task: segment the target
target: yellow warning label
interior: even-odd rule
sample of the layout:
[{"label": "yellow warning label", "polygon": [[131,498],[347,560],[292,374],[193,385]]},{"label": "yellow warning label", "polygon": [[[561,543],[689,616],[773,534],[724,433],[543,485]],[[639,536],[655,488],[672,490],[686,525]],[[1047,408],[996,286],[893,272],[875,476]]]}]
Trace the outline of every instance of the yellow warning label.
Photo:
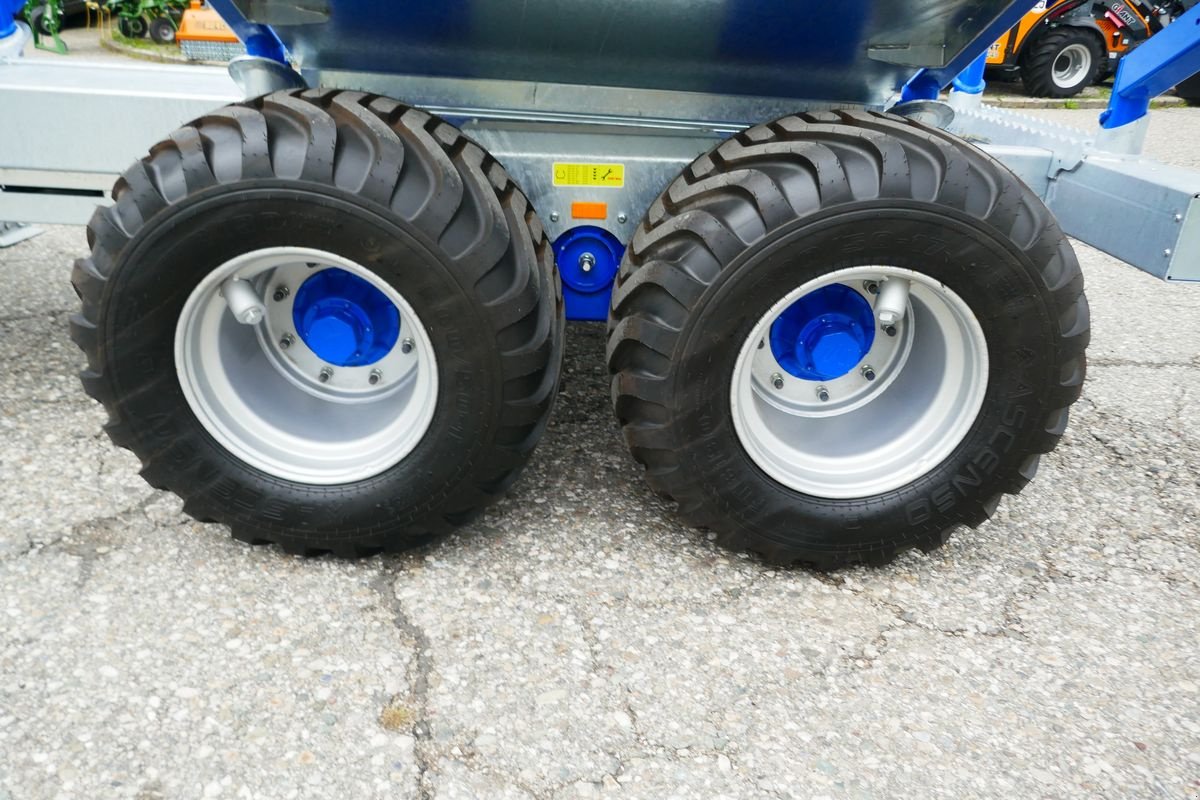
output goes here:
[{"label": "yellow warning label", "polygon": [[553,167],[553,186],[607,187],[614,188],[623,188],[625,179],[625,165],[617,163],[574,163],[554,162]]}]

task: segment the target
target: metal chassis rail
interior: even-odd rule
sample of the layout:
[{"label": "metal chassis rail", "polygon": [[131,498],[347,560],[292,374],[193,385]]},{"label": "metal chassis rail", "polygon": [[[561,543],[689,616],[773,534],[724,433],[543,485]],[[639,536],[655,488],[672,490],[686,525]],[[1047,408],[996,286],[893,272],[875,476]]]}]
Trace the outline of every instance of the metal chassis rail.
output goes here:
[{"label": "metal chassis rail", "polygon": [[[0,105],[8,122],[0,128],[0,221],[85,223],[125,167],[178,125],[243,96],[226,71],[215,68],[17,60],[0,61]],[[950,99],[958,114],[948,129],[986,149],[1010,167],[1047,202],[1067,233],[1157,277],[1179,281],[1200,281],[1200,172],[1164,166],[1136,156],[1148,117],[1099,136],[979,105],[978,95],[955,90]],[[530,120],[526,112],[455,104],[442,85],[429,97],[412,96],[422,83],[407,78],[400,98],[432,109],[461,125],[503,162],[540,212],[552,238],[571,226],[567,211],[574,200],[594,199],[595,190],[556,188],[550,178],[553,161],[593,161],[619,157],[631,165],[625,188],[603,190],[612,212],[602,224],[625,243],[652,200],[687,163],[728,133],[768,117],[737,122],[624,116],[618,114],[561,116]],[[371,88],[391,94],[384,76],[324,75]],[[748,105],[776,116],[789,110],[783,101],[768,98]]]}]

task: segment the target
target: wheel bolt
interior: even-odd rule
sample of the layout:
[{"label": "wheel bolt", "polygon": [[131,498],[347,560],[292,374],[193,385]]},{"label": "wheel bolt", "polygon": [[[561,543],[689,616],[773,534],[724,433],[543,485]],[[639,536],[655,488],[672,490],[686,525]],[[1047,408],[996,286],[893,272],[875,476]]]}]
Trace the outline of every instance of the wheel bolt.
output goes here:
[{"label": "wheel bolt", "polygon": [[289,288],[286,286],[278,286],[273,293],[273,300],[276,302],[280,302],[289,296],[290,292]]},{"label": "wheel bolt", "polygon": [[892,325],[888,325],[883,328],[886,335],[890,337],[894,337],[896,335],[897,331],[896,327]]},{"label": "wheel bolt", "polygon": [[774,373],[771,377],[771,382],[775,389],[782,390],[784,385],[784,381],[782,376],[778,373]]},{"label": "wheel bolt", "polygon": [[378,384],[382,378],[382,373],[380,369],[375,369],[370,372],[368,379],[369,384],[374,385]]},{"label": "wheel bolt", "polygon": [[413,340],[409,338],[404,338],[401,343],[401,352],[404,354],[409,354],[414,348],[415,344]]},{"label": "wheel bolt", "polygon": [[818,398],[821,402],[825,402],[829,401],[830,397],[828,390],[823,386],[817,387],[816,393]]},{"label": "wheel bolt", "polygon": [[878,293],[879,290],[877,282],[873,281],[864,281],[864,288],[868,293],[873,295]]},{"label": "wheel bolt", "polygon": [[862,376],[868,381],[874,381],[876,377],[876,373],[870,365],[864,365],[861,370]]},{"label": "wheel bolt", "polygon": [[284,334],[279,341],[279,346],[283,349],[288,349],[294,342],[294,337],[290,334]]},{"label": "wheel bolt", "polygon": [[333,374],[333,370],[328,367],[323,367],[318,376],[319,382],[325,383],[329,381]]}]

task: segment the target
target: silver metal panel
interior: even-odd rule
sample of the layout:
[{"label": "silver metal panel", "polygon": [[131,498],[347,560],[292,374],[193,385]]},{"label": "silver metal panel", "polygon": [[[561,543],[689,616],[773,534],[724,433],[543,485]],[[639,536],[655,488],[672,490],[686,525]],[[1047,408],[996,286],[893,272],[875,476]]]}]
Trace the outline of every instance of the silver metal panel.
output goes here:
[{"label": "silver metal panel", "polygon": [[730,133],[751,125],[799,111],[813,111],[862,106],[808,99],[661,90],[489,79],[470,79],[331,70],[307,70],[303,73],[309,85],[360,90],[380,93],[455,120],[468,119],[603,124]]},{"label": "silver metal panel", "polygon": [[1194,282],[1200,282],[1200,198],[1193,198],[1184,219],[1181,224],[1182,230],[1176,244],[1167,275],[1168,280]]},{"label": "silver metal panel", "polygon": [[241,99],[240,91],[222,68],[163,65],[136,65],[19,59],[0,64],[0,108],[5,116],[0,128],[0,169],[42,170],[58,172],[118,174],[173,129],[219,106]]},{"label": "silver metal panel", "polygon": [[[719,137],[650,132],[627,128],[548,125],[514,125],[475,123],[465,126],[468,134],[486,148],[504,165],[532,202],[552,240],[565,230],[585,223],[604,228],[626,243],[631,239],[636,226],[652,202],[688,163],[720,141]],[[554,186],[553,167],[554,162],[618,163],[624,166],[625,182],[623,188]],[[578,201],[607,203],[609,216],[605,220],[571,219],[571,205]]]},{"label": "silver metal panel", "polygon": [[[1186,280],[1188,265],[1181,264],[1173,271],[1187,219],[1200,193],[1200,173],[1162,164],[1089,155],[1074,171],[1061,173],[1050,191],[1047,203],[1065,232],[1160,278]],[[1191,265],[1194,276],[1195,260]]]},{"label": "silver metal panel", "polygon": [[[380,2],[376,0],[337,0],[322,2],[317,21],[300,24],[272,23],[292,57],[306,69],[361,71],[459,78],[482,78],[739,95],[752,94],[880,104],[912,75],[914,66],[940,67],[967,47],[993,21],[1017,5],[1009,0],[843,0],[839,2],[772,0],[442,0],[438,2]],[[297,6],[297,0],[233,0],[250,20],[280,20],[279,11]],[[578,101],[558,110],[586,110]]]},{"label": "silver metal panel", "polygon": [[[1007,164],[1045,200],[1064,232],[1157,277],[1175,281],[1200,281],[1200,175],[1198,171],[1158,163],[1145,158],[1099,150],[1095,137],[1084,132],[1014,112],[983,106],[958,113],[949,130],[976,143]],[[1033,174],[1039,163],[1046,169],[1042,175]]]}]

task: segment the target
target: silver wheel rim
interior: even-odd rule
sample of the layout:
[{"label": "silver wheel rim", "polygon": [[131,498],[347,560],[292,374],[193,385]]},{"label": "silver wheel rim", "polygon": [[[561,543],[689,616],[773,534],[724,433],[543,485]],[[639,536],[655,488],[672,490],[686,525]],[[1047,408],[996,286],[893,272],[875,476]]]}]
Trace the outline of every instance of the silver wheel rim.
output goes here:
[{"label": "silver wheel rim", "polygon": [[1067,46],[1055,58],[1052,69],[1052,79],[1057,87],[1064,89],[1075,88],[1090,69],[1092,60],[1092,53],[1088,47],[1082,44],[1075,43]]},{"label": "silver wheel rim", "polygon": [[[438,394],[437,367],[432,343],[414,309],[398,292],[368,269],[333,253],[309,248],[280,247],[250,251],[217,267],[191,292],[177,323],[175,339],[176,372],[183,392],[198,421],[220,445],[244,462],[275,477],[306,484],[333,485],[369,479],[400,462],[423,438],[432,420]],[[399,335],[393,347],[380,359],[362,366],[341,366],[324,361],[294,329],[292,313],[299,286],[312,275],[335,267],[366,281],[396,307],[399,315]],[[240,324],[231,313],[222,294],[222,284],[233,278],[247,281],[262,299],[267,314],[257,325]]]},{"label": "silver wheel rim", "polygon": [[[903,487],[936,467],[962,442],[977,418],[987,387],[988,355],[983,331],[968,305],[949,288],[921,273],[896,267],[874,266],[839,270],[802,285],[778,301],[759,320],[739,351],[731,382],[731,410],[736,433],[747,454],[770,478],[799,493],[833,499],[868,497]],[[783,369],[768,341],[772,325],[794,302],[817,290],[837,283],[851,288],[873,306],[876,297],[867,287],[891,279],[911,281],[907,309],[889,337],[878,324],[871,348],[845,375],[820,381],[796,377]],[[865,377],[868,366],[874,379]]]}]

